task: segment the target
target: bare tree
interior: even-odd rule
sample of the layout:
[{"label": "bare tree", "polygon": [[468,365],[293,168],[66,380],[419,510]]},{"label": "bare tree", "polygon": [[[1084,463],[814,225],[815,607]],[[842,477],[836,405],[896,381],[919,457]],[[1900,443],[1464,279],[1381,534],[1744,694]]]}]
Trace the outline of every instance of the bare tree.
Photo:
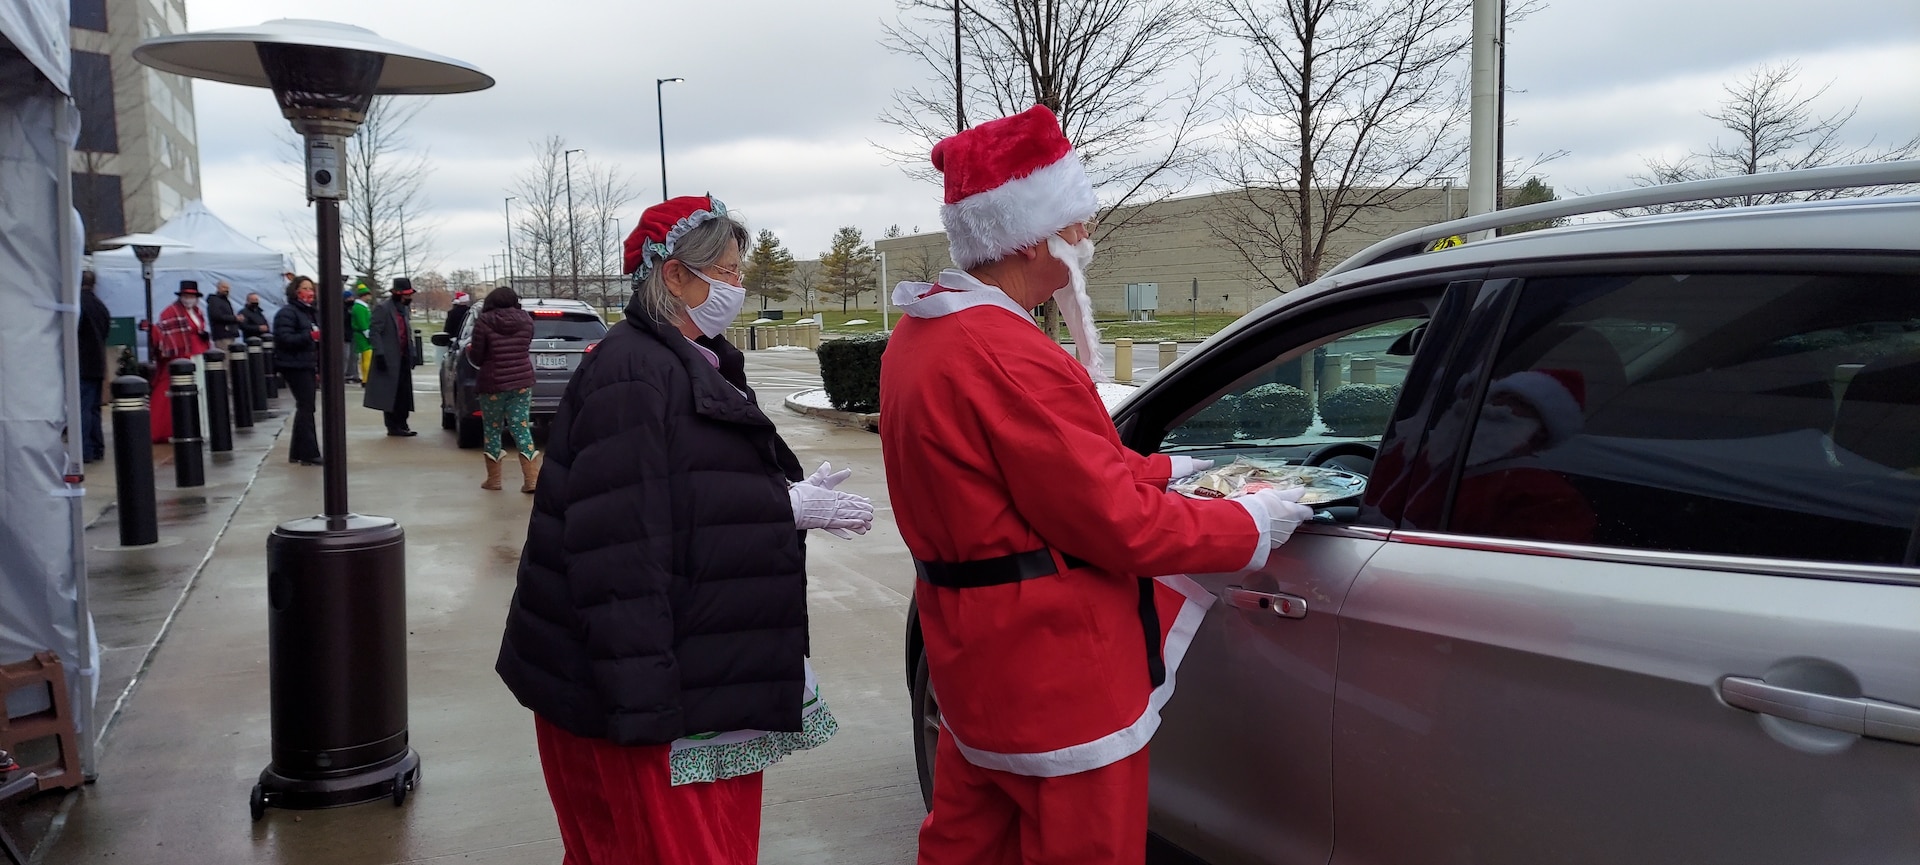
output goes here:
[{"label": "bare tree", "polygon": [[512,266],[514,278],[524,281],[533,296],[567,297],[569,285],[559,275],[569,273],[569,238],[564,163],[565,139],[551,136],[534,146],[534,164],[517,176],[512,189],[520,203],[514,210],[516,241]]},{"label": "bare tree", "polygon": [[359,130],[347,142],[345,177],[346,200],[342,205],[342,257],[345,269],[379,280],[397,274],[403,258],[410,265],[428,261],[434,241],[434,227],[424,219],[428,206],[422,188],[430,167],[427,151],[412,148],[406,129],[428,103],[427,99],[396,102],[388,97],[375,97]]},{"label": "bare tree", "polygon": [[588,161],[583,166],[584,188],[576,181],[576,200],[579,205],[578,224],[581,228],[582,261],[589,262],[585,269],[593,275],[591,289],[599,305],[607,309],[624,291],[627,281],[619,275],[623,238],[616,236],[615,217],[636,198],[631,176],[612,166]]},{"label": "bare tree", "polygon": [[[1716,139],[1704,152],[1696,151],[1674,160],[1647,158],[1647,172],[1632,177],[1641,186],[1709,178],[1826,166],[1907,159],[1920,153],[1920,134],[1901,143],[1876,149],[1871,141],[1859,144],[1848,143],[1843,129],[1858,111],[1858,103],[1823,113],[1815,106],[1832,86],[1831,80],[1808,93],[1795,83],[1800,73],[1797,63],[1763,64],[1736,81],[1723,86],[1726,97],[1716,109],[1703,113],[1730,133],[1729,140]],[[1655,212],[1693,210],[1872,194],[1886,189],[1860,188],[1743,196],[1648,208]]]},{"label": "bare tree", "polygon": [[796,260],[789,279],[790,290],[801,298],[803,311],[811,314],[817,307],[821,277],[821,262],[817,260]]},{"label": "bare tree", "polygon": [[[1184,191],[1199,154],[1196,143],[1214,97],[1191,0],[900,0],[898,21],[885,27],[884,47],[922,60],[933,75],[932,85],[897,90],[881,121],[906,133],[915,147],[888,151],[912,177],[931,178],[937,174],[925,158],[932,145],[957,130],[953,24],[956,2],[961,22],[961,91],[966,117],[1002,117],[1042,104],[1054,112],[1086,165],[1103,206],[1095,243],[1106,245],[1112,233],[1150,218],[1148,205]],[[1050,333],[1058,333],[1058,313],[1049,301],[1045,321]],[[1168,81],[1183,70],[1192,75],[1182,88]]]},{"label": "bare tree", "polygon": [[1458,133],[1465,128],[1468,107],[1460,67],[1469,43],[1469,0],[1212,0],[1207,19],[1216,33],[1245,45],[1244,72],[1226,135],[1233,145],[1214,162],[1214,174],[1234,189],[1212,221],[1216,236],[1246,262],[1252,277],[1279,292],[1314,281],[1333,260],[1335,241],[1346,229],[1410,209],[1431,194],[1422,189],[1434,175],[1453,173],[1462,163],[1466,145]]}]

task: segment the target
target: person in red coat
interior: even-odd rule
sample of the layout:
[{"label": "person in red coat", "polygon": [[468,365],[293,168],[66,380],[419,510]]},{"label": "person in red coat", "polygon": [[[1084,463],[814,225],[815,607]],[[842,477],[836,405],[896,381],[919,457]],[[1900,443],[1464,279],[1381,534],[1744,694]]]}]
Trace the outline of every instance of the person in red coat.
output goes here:
[{"label": "person in red coat", "polygon": [[152,335],[156,370],[150,405],[153,441],[157,443],[170,440],[172,430],[169,362],[180,359],[197,359],[212,347],[209,323],[206,311],[199,306],[202,296],[195,280],[182,280],[175,301],[162,309]]},{"label": "person in red coat", "polygon": [[[1291,493],[1270,490],[1231,500],[1192,500],[1165,491],[1170,479],[1211,465],[1188,457],[1140,456],[1122,445],[1095,388],[1097,342],[1083,285],[1092,246],[1088,224],[1098,206],[1083,168],[1050,110],[1040,107],[960,133],[934,147],[931,161],[946,179],[944,218],[955,264],[933,283],[901,282],[892,296],[904,315],[883,356],[880,400],[883,455],[899,528],[916,564],[915,598],[933,687],[941,702],[943,729],[935,760],[933,807],[918,836],[920,863],[1138,863],[1144,859],[1148,750],[1182,655],[1213,596],[1182,574],[1258,568],[1310,511]],[[1028,311],[1059,293],[1081,355],[1078,361],[1038,328]]]}]

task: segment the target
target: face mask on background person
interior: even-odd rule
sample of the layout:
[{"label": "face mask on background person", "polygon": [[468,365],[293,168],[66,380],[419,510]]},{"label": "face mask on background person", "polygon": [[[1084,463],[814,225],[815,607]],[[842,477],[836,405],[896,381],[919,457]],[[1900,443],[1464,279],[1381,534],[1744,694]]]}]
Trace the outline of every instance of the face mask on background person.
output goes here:
[{"label": "face mask on background person", "polygon": [[688,317],[706,337],[712,338],[724,331],[734,320],[743,308],[746,298],[745,288],[716,280],[688,266],[688,271],[708,284],[711,290],[707,299],[698,306],[688,308]]},{"label": "face mask on background person", "polygon": [[197,307],[200,299],[196,297],[184,297],[180,299],[184,307],[191,309]]}]

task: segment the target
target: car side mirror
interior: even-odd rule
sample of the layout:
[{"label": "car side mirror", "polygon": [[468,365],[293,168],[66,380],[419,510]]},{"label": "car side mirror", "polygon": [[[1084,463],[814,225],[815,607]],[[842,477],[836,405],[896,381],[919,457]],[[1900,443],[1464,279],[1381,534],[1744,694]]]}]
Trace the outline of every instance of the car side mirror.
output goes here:
[{"label": "car side mirror", "polygon": [[441,332],[430,335],[431,343],[439,347],[447,347],[451,345],[451,335],[445,332]]}]

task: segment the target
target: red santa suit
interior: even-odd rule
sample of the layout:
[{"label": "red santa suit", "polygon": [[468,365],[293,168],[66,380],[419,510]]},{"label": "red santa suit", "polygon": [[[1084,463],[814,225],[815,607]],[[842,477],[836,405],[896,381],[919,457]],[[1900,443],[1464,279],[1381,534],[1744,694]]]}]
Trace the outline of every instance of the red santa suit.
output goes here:
[{"label": "red santa suit", "polygon": [[[916,601],[931,676],[945,725],[936,767],[935,805],[922,832],[921,862],[1140,861],[1145,837],[1145,749],[1174,686],[1179,663],[1212,595],[1179,573],[1235,571],[1265,558],[1265,541],[1245,509],[1234,502],[1187,499],[1165,491],[1171,464],[1165,455],[1142,457],[1123,446],[1085,368],[1045,335],[1010,297],[960,271],[947,271],[937,284],[902,283],[893,298],[905,315],[884,354],[881,386],[882,446],[898,524],[917,565]],[[1041,820],[1009,838],[1015,812],[1039,813]]]},{"label": "red santa suit", "polygon": [[[196,359],[211,348],[210,334],[204,311],[197,307],[189,308],[183,303],[177,301],[163,308],[150,337],[157,366],[150,401],[151,440],[156,443],[168,442],[172,435],[172,419],[170,395],[171,376],[167,368],[168,362],[178,359]],[[183,281],[181,293],[199,296],[198,288],[189,281]]]}]

